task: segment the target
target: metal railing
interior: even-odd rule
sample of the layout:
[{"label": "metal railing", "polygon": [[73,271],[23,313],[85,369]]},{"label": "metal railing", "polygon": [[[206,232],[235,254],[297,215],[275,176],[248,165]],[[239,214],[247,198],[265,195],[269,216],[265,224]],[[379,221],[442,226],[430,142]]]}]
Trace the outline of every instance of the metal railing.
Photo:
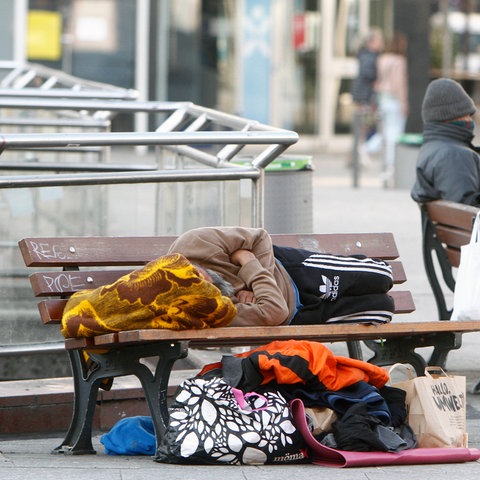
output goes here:
[{"label": "metal railing", "polygon": [[[295,132],[275,128],[258,122],[199,106],[189,102],[136,102],[58,99],[36,99],[27,103],[34,109],[62,109],[74,111],[81,108],[87,110],[107,110],[135,113],[142,112],[155,115],[162,114],[167,116],[154,132],[136,132],[24,134],[10,134],[0,135],[0,152],[15,150],[69,149],[80,150],[87,147],[137,146],[141,145],[167,149],[213,170],[198,170],[179,168],[149,172],[86,173],[68,174],[5,176],[0,178],[0,188],[21,188],[46,186],[93,185],[104,184],[182,182],[249,179],[253,181],[252,222],[255,226],[263,225],[263,208],[262,186],[264,168],[299,139]],[[260,151],[244,155],[250,159],[250,165],[234,165],[233,161],[244,151],[246,146],[264,146]],[[15,108],[25,108],[27,104],[14,100]],[[0,99],[0,109],[9,103],[4,99]],[[204,130],[212,128],[218,129],[211,131]]]},{"label": "metal railing", "polygon": [[[136,101],[140,95],[136,90],[122,88],[108,84],[88,80],[70,75],[38,64],[3,61],[0,65],[0,101],[5,100],[4,104],[0,108],[2,133],[37,133],[41,131],[72,132],[96,131],[103,132],[111,131],[111,122],[115,113],[108,110],[87,111],[82,109],[71,110],[62,108],[46,110],[42,108],[37,108],[35,104],[37,100],[47,99],[105,100]],[[69,150],[70,156],[79,161],[88,161],[93,158],[97,161],[107,161],[105,148],[86,149],[78,150]],[[27,160],[35,159],[28,151],[24,154]],[[14,158],[23,158],[18,152]],[[43,154],[50,150],[44,149]],[[67,149],[62,152],[67,154]]]},{"label": "metal railing", "polygon": [[[0,357],[7,360],[11,355],[56,354],[64,350],[59,332],[43,328],[38,322],[35,303],[27,278],[28,274],[18,254],[17,242],[23,236],[40,235],[152,234],[152,224],[154,233],[174,233],[167,230],[172,224],[177,234],[184,229],[182,215],[203,224],[227,224],[238,204],[249,205],[249,226],[262,226],[264,211],[264,169],[299,138],[296,133],[186,102],[146,102],[138,100],[138,92],[75,77],[40,65],[0,62],[0,314],[2,326]],[[134,116],[137,132],[111,132],[113,118],[119,114]],[[201,216],[213,209],[219,210],[213,221]],[[153,212],[154,222],[140,220]],[[250,192],[245,194],[244,182],[250,185]]]},{"label": "metal railing", "polygon": [[[37,196],[35,192],[60,187],[66,191],[77,192],[80,186],[99,188],[102,196],[108,186],[123,184],[130,191],[137,186],[152,184],[157,191],[149,211],[155,209],[155,232],[165,233],[159,224],[159,217],[164,214],[165,198],[174,204],[177,216],[189,205],[181,186],[196,185],[202,182],[220,188],[216,205],[205,202],[209,208],[218,207],[220,211],[220,224],[226,211],[224,184],[251,182],[250,205],[250,226],[263,226],[264,204],[264,182],[265,168],[291,145],[297,142],[298,136],[295,132],[279,129],[247,119],[206,108],[187,102],[126,102],[121,100],[46,98],[28,97],[20,98],[0,97],[0,107],[29,108],[40,110],[86,111],[91,112],[106,111],[136,114],[141,112],[160,120],[155,131],[148,132],[19,133],[3,133],[0,138],[0,208],[2,196],[9,192],[30,192],[34,200]],[[28,341],[0,345],[0,356],[23,355],[29,353],[49,353],[61,351],[61,342],[47,338],[41,341],[42,333],[37,330]],[[100,148],[113,149],[106,162],[67,162],[66,151]],[[0,290],[14,288],[7,285],[26,284],[26,271],[20,266],[5,265],[0,276]],[[6,155],[17,150],[35,152],[46,151],[55,152],[59,161],[7,161]],[[154,152],[146,157],[132,154],[126,162],[124,153],[121,161],[110,162],[118,151],[139,146],[145,146]],[[43,222],[60,217],[59,209],[53,206],[47,211],[41,211],[41,217],[31,225],[41,235]],[[17,242],[22,234],[18,231],[15,236],[3,235],[0,252],[15,251]],[[89,193],[69,202],[85,212],[89,222],[93,214],[87,207]],[[22,310],[27,317],[21,322],[39,322],[30,306]],[[162,184],[176,189],[172,196],[170,190],[161,199],[158,193]],[[25,294],[21,301],[34,306],[34,300],[27,288],[23,286]],[[9,304],[7,298],[7,309],[11,305],[10,316],[14,316],[18,306],[16,298]],[[99,223],[111,220],[110,215],[98,215]],[[83,221],[78,213],[74,213],[73,219],[77,224]],[[2,222],[1,230],[10,228],[8,221]],[[19,220],[22,229],[26,223]],[[235,163],[241,157],[242,163]],[[198,203],[195,197],[191,203]],[[166,222],[176,221],[169,218]],[[96,209],[100,202],[95,202]]]},{"label": "metal railing", "polygon": [[7,61],[0,61],[0,88],[2,91],[2,95],[35,96],[39,95],[40,91],[42,96],[83,96],[89,98],[101,98],[106,95],[109,98],[116,98],[132,100],[138,99],[138,91],[131,89],[126,89],[109,84],[88,80],[70,75],[64,72],[38,64],[28,63],[22,63]]}]

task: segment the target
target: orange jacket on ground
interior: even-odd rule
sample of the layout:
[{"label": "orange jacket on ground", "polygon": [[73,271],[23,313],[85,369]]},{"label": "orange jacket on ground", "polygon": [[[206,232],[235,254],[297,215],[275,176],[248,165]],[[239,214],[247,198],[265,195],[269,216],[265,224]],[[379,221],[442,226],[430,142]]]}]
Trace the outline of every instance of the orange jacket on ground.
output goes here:
[{"label": "orange jacket on ground", "polygon": [[[378,388],[384,386],[388,380],[388,372],[384,369],[364,361],[334,355],[325,345],[320,342],[289,340],[287,341],[275,341],[247,352],[235,355],[239,360],[244,377],[244,381],[250,386],[255,383],[263,385],[273,382],[280,384],[302,384],[315,390],[339,390],[360,381],[364,381]],[[222,367],[221,362],[205,366],[200,375],[204,374],[212,369]],[[256,382],[251,380],[257,378]]]}]

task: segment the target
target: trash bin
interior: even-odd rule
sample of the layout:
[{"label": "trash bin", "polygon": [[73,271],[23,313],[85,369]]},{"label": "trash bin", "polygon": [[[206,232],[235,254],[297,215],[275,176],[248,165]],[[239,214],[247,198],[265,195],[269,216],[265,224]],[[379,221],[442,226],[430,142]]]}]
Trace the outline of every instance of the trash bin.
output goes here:
[{"label": "trash bin", "polygon": [[265,171],[264,224],[266,230],[270,233],[313,233],[313,169],[311,156],[281,155],[267,166]]},{"label": "trash bin", "polygon": [[415,133],[408,133],[401,136],[396,145],[394,177],[394,188],[401,189],[411,189],[415,181],[416,173],[416,165],[418,154],[418,152],[423,141],[423,135]]}]

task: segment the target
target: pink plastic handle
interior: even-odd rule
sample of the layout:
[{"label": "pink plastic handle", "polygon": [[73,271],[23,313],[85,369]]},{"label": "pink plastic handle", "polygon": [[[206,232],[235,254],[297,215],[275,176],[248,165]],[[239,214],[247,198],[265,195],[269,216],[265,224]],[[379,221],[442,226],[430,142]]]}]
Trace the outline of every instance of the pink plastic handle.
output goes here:
[{"label": "pink plastic handle", "polygon": [[[242,390],[232,387],[232,391],[240,409],[244,411],[261,411],[267,409],[268,405],[268,399],[263,395],[253,392],[248,392],[244,394]],[[264,403],[262,406],[253,408],[251,407],[250,403],[247,403],[246,400],[253,397],[261,399]]]}]

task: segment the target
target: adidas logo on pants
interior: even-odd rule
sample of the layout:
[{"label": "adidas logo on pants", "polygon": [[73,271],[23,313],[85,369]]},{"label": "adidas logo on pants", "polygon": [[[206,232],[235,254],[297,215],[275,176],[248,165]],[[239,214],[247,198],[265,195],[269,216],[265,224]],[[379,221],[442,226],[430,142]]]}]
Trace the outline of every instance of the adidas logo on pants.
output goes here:
[{"label": "adidas logo on pants", "polygon": [[345,256],[312,252],[307,250],[284,247],[274,246],[275,257],[281,262],[291,277],[299,292],[300,301],[302,305],[291,323],[296,324],[312,324],[336,322],[369,323],[385,323],[391,320],[394,309],[393,301],[387,293],[393,286],[392,267],[382,260],[371,258],[361,255]]}]

